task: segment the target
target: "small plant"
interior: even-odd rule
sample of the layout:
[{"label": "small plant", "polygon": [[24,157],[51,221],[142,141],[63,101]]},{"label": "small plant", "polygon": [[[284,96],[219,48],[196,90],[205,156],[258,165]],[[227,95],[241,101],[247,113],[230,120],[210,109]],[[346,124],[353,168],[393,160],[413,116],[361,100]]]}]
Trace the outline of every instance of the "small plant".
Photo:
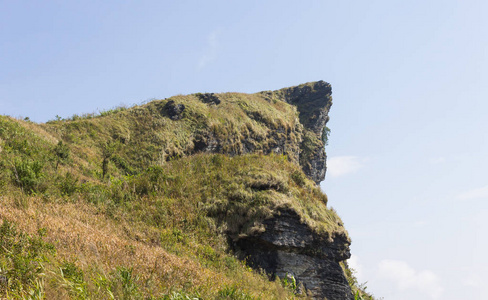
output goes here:
[{"label": "small plant", "polygon": [[116,151],[118,147],[118,144],[114,142],[106,142],[108,143],[104,143],[101,145],[102,151],[102,179],[104,179],[108,172],[108,165],[110,161],[110,160]]},{"label": "small plant", "polygon": [[84,281],[83,278],[83,271],[79,268],[76,266],[74,262],[70,262],[66,261],[61,265],[60,269],[62,276],[75,282],[80,283]]},{"label": "small plant", "polygon": [[359,294],[359,290],[354,296],[354,300],[364,300],[363,297]]},{"label": "small plant", "polygon": [[170,295],[164,295],[162,298],[162,300],[200,300],[203,299],[197,296],[191,296],[185,293],[181,292],[174,292]]},{"label": "small plant", "polygon": [[106,298],[102,296],[108,296],[109,299],[116,299],[113,292],[112,293],[111,283],[110,281],[105,275],[98,273],[97,276],[92,278],[92,281],[97,289],[96,293],[99,298],[103,297],[104,300]]},{"label": "small plant", "polygon": [[218,292],[218,296],[215,298],[218,300],[222,300],[226,299],[233,300],[252,300],[255,298],[240,290],[237,286],[233,285],[234,286],[227,286]]},{"label": "small plant", "polygon": [[297,289],[297,283],[295,277],[291,274],[287,273],[285,277],[281,279],[281,284],[282,282],[283,287],[288,288],[294,291]]},{"label": "small plant", "polygon": [[99,116],[101,117],[105,117],[119,112],[127,110],[127,107],[125,106],[120,106],[118,107],[114,107],[110,109],[99,111]]},{"label": "small plant", "polygon": [[328,141],[330,134],[330,129],[326,126],[325,126],[322,133],[322,137],[321,137],[324,144],[326,146],[328,145]]},{"label": "small plant", "polygon": [[66,172],[65,176],[61,178],[60,179],[58,185],[59,185],[59,189],[62,195],[69,196],[71,196],[79,190],[78,180],[79,179],[72,174],[73,173],[67,172]]},{"label": "small plant", "polygon": [[131,299],[136,298],[139,294],[138,289],[137,282],[140,278],[138,276],[133,274],[133,268],[117,267],[115,274],[115,279],[113,283],[114,287],[114,291],[118,289],[115,287],[122,287],[122,299]]},{"label": "small plant", "polygon": [[55,169],[57,170],[60,163],[64,164],[64,163],[68,162],[68,160],[70,155],[70,151],[69,147],[60,140],[54,149],[54,152],[56,156],[56,164]]},{"label": "small plant", "polygon": [[84,279],[84,275],[82,270],[75,265],[75,263],[66,261],[59,267],[61,277],[63,280],[63,285],[67,288],[70,293],[80,299],[88,299],[87,285]]}]

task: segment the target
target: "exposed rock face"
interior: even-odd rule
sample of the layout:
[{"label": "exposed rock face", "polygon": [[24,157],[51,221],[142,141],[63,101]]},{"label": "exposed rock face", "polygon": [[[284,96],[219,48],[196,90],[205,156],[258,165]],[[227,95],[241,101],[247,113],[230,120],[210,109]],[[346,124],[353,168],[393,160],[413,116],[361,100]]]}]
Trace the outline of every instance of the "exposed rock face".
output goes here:
[{"label": "exposed rock face", "polygon": [[352,293],[339,262],[350,258],[349,246],[350,242],[346,236],[338,236],[330,237],[326,234],[320,235],[314,232],[306,225],[300,222],[299,216],[292,210],[282,210],[280,214],[264,222],[265,229],[263,233],[238,240],[235,245],[242,257],[246,257],[253,267],[263,269],[272,277],[277,276],[284,278],[291,275],[296,279],[298,285],[302,285],[313,299],[346,300],[354,299]]},{"label": "exposed rock face", "polygon": [[[194,144],[193,152],[200,152],[223,153],[233,156],[254,153],[261,153],[267,155],[271,153],[287,155],[291,161],[299,163],[300,155],[300,140],[297,141],[297,137],[301,137],[302,133],[302,128],[299,126],[293,129],[293,135],[282,128],[279,128],[270,132],[266,137],[267,142],[265,146],[263,146],[262,140],[253,136],[242,133],[242,137],[238,144],[238,146],[229,147],[228,142],[220,139],[212,132],[206,132],[195,137]],[[308,176],[314,172],[305,172]]]},{"label": "exposed rock face", "polygon": [[205,93],[203,94],[199,93],[197,95],[202,102],[209,104],[213,104],[217,105],[221,103],[221,101],[216,94],[212,93]]},{"label": "exposed rock face", "polygon": [[326,171],[326,155],[324,147],[324,130],[329,119],[328,113],[332,104],[332,92],[331,85],[323,81],[319,81],[311,83],[304,84],[271,92],[262,92],[263,95],[272,98],[279,98],[288,103],[296,106],[299,113],[300,122],[305,128],[310,130],[316,137],[311,137],[305,135],[300,146],[300,157],[299,161],[302,168],[307,175],[318,184],[320,182],[324,180]]},{"label": "exposed rock face", "polygon": [[185,109],[185,106],[182,104],[174,104],[176,103],[172,100],[169,100],[164,107],[169,117],[173,120],[178,120],[182,118],[182,114]]},{"label": "exposed rock face", "polygon": [[[264,139],[268,141],[263,147],[263,138],[259,139],[252,133],[241,133],[240,142],[234,144],[239,146],[230,146],[228,140],[221,140],[211,132],[205,132],[195,138],[194,143],[195,147],[188,154],[196,152],[204,152],[223,153],[231,155],[239,155],[260,152],[264,154],[274,153],[287,155],[293,161],[300,164],[305,174],[317,184],[325,178],[326,168],[326,159],[325,146],[323,138],[325,126],[329,119],[328,114],[332,101],[330,84],[323,81],[320,81],[274,91],[265,91],[258,94],[269,101],[280,100],[296,106],[300,121],[295,128],[288,129],[277,127]],[[221,104],[217,94],[208,93],[206,94],[195,94],[202,102],[213,105]],[[178,109],[173,102],[167,110],[172,119],[178,118]],[[259,122],[265,122],[259,112],[249,112],[249,117]]]},{"label": "exposed rock face", "polygon": [[331,86],[329,83],[322,81],[318,81],[310,84],[306,84],[288,88],[286,88],[273,92],[281,95],[286,102],[297,106],[298,110],[300,113],[300,122],[305,125],[305,127],[314,131],[317,135],[321,135],[326,124],[329,120],[328,113],[332,104],[332,97],[331,99],[332,91]]},{"label": "exposed rock face", "polygon": [[[316,147],[307,155],[302,152],[300,158],[300,164],[304,172],[308,176],[318,184],[325,179],[326,169],[326,154],[323,146],[321,147]],[[302,149],[304,148],[302,145]]]}]

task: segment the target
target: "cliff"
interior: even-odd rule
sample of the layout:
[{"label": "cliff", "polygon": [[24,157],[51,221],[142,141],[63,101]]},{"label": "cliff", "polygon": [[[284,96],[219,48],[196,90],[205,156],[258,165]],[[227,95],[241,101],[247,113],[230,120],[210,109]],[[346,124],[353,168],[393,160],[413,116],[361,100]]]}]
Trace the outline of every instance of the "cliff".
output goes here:
[{"label": "cliff", "polygon": [[[240,253],[241,257],[246,258],[256,268],[264,269],[268,274],[272,274],[282,278],[292,276],[298,284],[303,286],[314,299],[353,299],[352,293],[339,262],[350,259],[349,245],[350,241],[346,233],[339,234],[327,232],[319,234],[301,221],[299,215],[292,210],[283,209],[278,211],[272,218],[267,219],[263,223],[265,229],[263,233],[240,239],[235,243],[236,248]],[[307,176],[317,183],[324,180],[326,171],[325,134],[326,124],[329,119],[328,113],[332,103],[330,84],[320,81],[271,92],[261,92],[265,99],[279,99],[295,106],[299,114],[300,123],[304,125],[304,132],[300,140],[299,163]]]},{"label": "cliff", "polygon": [[263,269],[269,274],[273,274],[281,278],[291,277],[314,299],[353,299],[350,287],[339,262],[350,258],[349,246],[350,242],[345,234],[330,237],[326,234],[318,234],[300,221],[300,217],[292,210],[283,209],[279,211],[274,217],[264,221],[265,232],[261,234],[241,239],[236,243],[242,257],[246,257],[253,267]]},{"label": "cliff", "polygon": [[268,99],[273,99],[278,98],[296,107],[299,113],[300,123],[304,125],[306,131],[301,139],[299,159],[300,164],[305,173],[313,180],[318,183],[325,179],[326,167],[326,163],[325,142],[327,138],[326,125],[329,119],[328,113],[332,103],[332,92],[330,84],[323,81],[319,81],[288,88],[286,88],[272,92],[262,92],[263,96]]},{"label": "cliff", "polygon": [[[0,256],[0,297],[38,292],[49,298],[94,298],[175,299],[180,296],[208,299],[279,299],[301,297],[336,299],[352,299],[357,289],[345,262],[349,257],[349,238],[339,217],[327,204],[327,197],[317,185],[325,177],[326,165],[325,143],[328,112],[332,104],[330,84],[320,81],[283,89],[252,94],[231,93],[176,96],[129,108],[122,108],[37,124],[0,115],[0,182],[1,192],[0,218],[2,222]],[[24,261],[27,272],[21,273],[16,260]],[[19,236],[29,237],[13,250]],[[235,258],[243,260],[256,271],[251,270]],[[40,274],[48,274],[46,280]]]}]

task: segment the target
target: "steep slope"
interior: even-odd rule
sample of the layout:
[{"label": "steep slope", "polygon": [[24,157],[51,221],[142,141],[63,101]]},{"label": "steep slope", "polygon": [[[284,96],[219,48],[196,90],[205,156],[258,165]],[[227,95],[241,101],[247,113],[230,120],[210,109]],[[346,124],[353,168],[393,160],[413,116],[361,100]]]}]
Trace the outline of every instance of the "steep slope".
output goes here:
[{"label": "steep slope", "polygon": [[[349,238],[337,214],[326,206],[327,198],[316,185],[325,175],[325,144],[327,115],[331,102],[331,85],[321,81],[275,91],[252,94],[196,94],[155,101],[128,109],[119,108],[96,115],[75,116],[70,119],[38,124],[0,116],[0,212],[2,244],[0,248],[0,295],[14,298],[37,292],[48,298],[114,298],[177,299],[191,295],[206,299],[280,299],[309,296],[316,299],[349,299],[353,297],[348,282],[352,282],[346,265],[341,263],[349,257]],[[266,273],[253,272],[235,258],[246,258],[249,265]]]},{"label": "steep slope", "polygon": [[325,179],[326,167],[325,143],[328,135],[326,124],[329,119],[328,113],[333,101],[331,97],[332,92],[330,84],[323,81],[319,81],[271,92],[262,92],[261,94],[267,99],[279,99],[295,106],[299,113],[300,123],[304,125],[305,131],[301,140],[299,159],[300,164],[305,173],[313,180],[317,183]]}]

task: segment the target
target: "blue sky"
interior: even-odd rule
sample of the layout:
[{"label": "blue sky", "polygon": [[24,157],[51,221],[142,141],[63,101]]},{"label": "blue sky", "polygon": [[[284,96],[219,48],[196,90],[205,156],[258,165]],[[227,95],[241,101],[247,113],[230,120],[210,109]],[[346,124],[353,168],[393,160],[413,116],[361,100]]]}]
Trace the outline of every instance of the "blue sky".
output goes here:
[{"label": "blue sky", "polygon": [[488,179],[486,175],[488,146],[488,84],[488,25],[486,1],[391,1],[69,1],[5,1],[0,2],[0,113],[42,122],[61,116],[95,112],[123,104],[130,105],[149,100],[197,92],[252,92],[277,89],[310,81],[323,80],[332,83],[334,103],[330,113],[329,171],[322,188],[328,193],[330,203],[342,217],[353,241],[351,264],[356,267],[360,281],[368,281],[368,289],[377,296],[388,299],[481,299],[485,294],[483,284],[488,281]]}]

